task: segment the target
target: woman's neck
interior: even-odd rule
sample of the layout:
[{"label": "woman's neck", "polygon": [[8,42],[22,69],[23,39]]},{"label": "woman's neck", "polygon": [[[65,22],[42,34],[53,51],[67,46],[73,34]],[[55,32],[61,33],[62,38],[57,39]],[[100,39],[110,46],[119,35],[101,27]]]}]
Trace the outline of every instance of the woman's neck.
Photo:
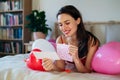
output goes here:
[{"label": "woman's neck", "polygon": [[76,37],[77,36],[72,36],[74,37],[68,37],[67,40],[68,44],[77,46],[78,45],[78,41]]}]

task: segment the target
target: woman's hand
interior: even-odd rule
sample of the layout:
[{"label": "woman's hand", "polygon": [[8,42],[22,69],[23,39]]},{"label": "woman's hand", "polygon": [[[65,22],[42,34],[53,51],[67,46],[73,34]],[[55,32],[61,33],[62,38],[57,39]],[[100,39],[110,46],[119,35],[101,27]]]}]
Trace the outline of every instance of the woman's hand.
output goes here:
[{"label": "woman's hand", "polygon": [[54,65],[53,60],[45,58],[43,60],[42,58],[42,62],[43,68],[47,71],[53,71],[54,69]]},{"label": "woman's hand", "polygon": [[78,47],[71,45],[69,45],[69,53],[73,58],[74,59],[78,58]]}]

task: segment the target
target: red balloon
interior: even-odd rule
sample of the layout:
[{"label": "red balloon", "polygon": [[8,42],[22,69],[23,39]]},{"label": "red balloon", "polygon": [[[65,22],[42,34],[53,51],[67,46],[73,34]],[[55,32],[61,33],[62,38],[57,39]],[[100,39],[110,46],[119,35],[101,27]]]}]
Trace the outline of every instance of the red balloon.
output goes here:
[{"label": "red balloon", "polygon": [[[32,51],[31,52],[28,59],[26,59],[26,65],[30,68],[34,70],[36,70],[45,71],[45,70],[42,65],[42,59],[36,59],[36,58],[33,53]],[[40,51],[42,50],[36,49],[32,50],[34,51]]]}]

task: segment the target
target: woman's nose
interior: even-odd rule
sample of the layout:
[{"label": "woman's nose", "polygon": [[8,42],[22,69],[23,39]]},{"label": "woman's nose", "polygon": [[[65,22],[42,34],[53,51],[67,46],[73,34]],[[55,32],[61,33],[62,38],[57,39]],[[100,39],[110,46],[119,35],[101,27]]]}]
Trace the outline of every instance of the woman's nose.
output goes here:
[{"label": "woman's nose", "polygon": [[65,30],[67,27],[66,25],[63,25],[62,28],[63,29]]}]

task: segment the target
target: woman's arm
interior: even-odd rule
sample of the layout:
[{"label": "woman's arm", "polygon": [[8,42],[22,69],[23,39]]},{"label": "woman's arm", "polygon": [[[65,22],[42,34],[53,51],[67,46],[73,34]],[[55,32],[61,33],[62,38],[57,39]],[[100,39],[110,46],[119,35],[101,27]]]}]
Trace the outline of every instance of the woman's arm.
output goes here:
[{"label": "woman's arm", "polygon": [[91,66],[92,59],[98,47],[96,43],[96,45],[90,47],[87,57],[85,64],[84,66],[81,61],[78,57],[75,57],[74,61],[77,69],[79,73],[80,72],[84,72],[83,73],[87,72],[91,72],[92,71]]},{"label": "woman's arm", "polygon": [[92,70],[91,64],[92,62],[92,58],[93,60],[94,55],[98,49],[98,48],[100,44],[98,40],[97,41],[95,45],[93,45],[93,39],[92,42],[88,45],[90,45],[88,52],[87,58],[86,61],[85,66],[88,70]]},{"label": "woman's arm", "polygon": [[[65,61],[63,60],[57,60],[55,63],[56,67],[60,70],[64,70],[65,68]],[[56,44],[59,43],[59,44],[63,44],[64,40],[61,39],[62,36],[59,36],[56,40]]]},{"label": "woman's arm", "polygon": [[79,58],[78,56],[78,52],[77,47],[71,45],[70,48],[70,53],[73,57],[74,62],[76,67],[79,73],[80,72],[86,73],[87,72],[91,72],[91,64],[93,56],[98,48],[99,44],[99,43],[98,41],[95,45],[91,45],[93,44],[92,41],[89,45],[88,43],[89,47],[87,57],[85,64],[84,66],[83,64]]},{"label": "woman's arm", "polygon": [[[43,61],[43,66],[46,71],[63,71],[65,68],[65,61],[63,60],[57,60],[53,62],[51,59],[44,58]],[[57,45],[57,43],[61,43],[62,45],[61,36],[57,38],[56,43]]]},{"label": "woman's arm", "polygon": [[70,45],[69,46],[69,52],[70,54],[73,58],[73,60],[75,64],[76,68],[78,72],[83,72],[81,73],[89,72],[89,71],[83,64],[78,56],[78,48],[76,46]]},{"label": "woman's arm", "polygon": [[65,61],[59,60],[57,60],[53,62],[51,59],[45,58],[42,60],[43,65],[42,63],[44,69],[47,71],[63,71],[64,67],[64,64],[63,66],[64,62]]}]

